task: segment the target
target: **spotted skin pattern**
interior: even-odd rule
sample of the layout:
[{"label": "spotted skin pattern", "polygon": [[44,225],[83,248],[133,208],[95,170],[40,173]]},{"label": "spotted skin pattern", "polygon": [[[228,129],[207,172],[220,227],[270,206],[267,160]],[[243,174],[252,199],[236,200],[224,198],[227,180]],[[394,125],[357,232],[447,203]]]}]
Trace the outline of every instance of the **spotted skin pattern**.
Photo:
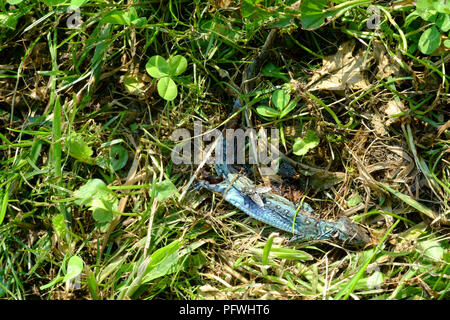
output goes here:
[{"label": "spotted skin pattern", "polygon": [[292,233],[294,235],[291,241],[300,241],[327,240],[349,246],[356,247],[363,247],[370,242],[370,238],[366,231],[352,222],[347,218],[343,217],[335,221],[327,221],[316,217],[312,209],[308,204],[304,203],[296,205],[287,199],[271,192],[260,193],[258,201],[254,201],[247,191],[257,188],[255,184],[247,177],[239,173],[230,165],[222,163],[216,163],[215,166],[216,173],[222,176],[224,180],[220,183],[212,184],[206,181],[200,181],[198,186],[205,188],[211,191],[221,193],[226,201],[255,219],[261,221],[281,230]]},{"label": "spotted skin pattern", "polygon": [[[207,181],[199,181],[197,186],[205,188],[211,191],[221,193],[226,201],[255,219],[261,221],[281,230],[292,233],[294,237],[290,241],[327,240],[357,247],[364,247],[371,240],[365,230],[356,225],[344,217],[334,221],[326,221],[315,216],[313,210],[308,204],[304,203],[297,206],[287,199],[271,192],[255,192],[258,187],[248,178],[240,173],[230,165],[226,163],[226,143],[223,138],[221,151],[222,155],[221,159],[215,163],[215,172],[225,180],[221,182],[212,184]],[[249,67],[247,79],[251,79],[256,70],[261,66],[265,54],[261,53]],[[296,170],[289,166],[285,167],[281,166],[281,174],[292,177]],[[243,106],[238,98],[234,102],[233,113]]]}]

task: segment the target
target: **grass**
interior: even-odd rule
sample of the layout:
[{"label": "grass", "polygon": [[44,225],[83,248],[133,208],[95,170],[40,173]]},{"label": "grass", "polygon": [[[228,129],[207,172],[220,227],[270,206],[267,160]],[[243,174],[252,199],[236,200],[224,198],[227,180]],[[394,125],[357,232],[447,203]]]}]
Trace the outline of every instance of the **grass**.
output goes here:
[{"label": "grass", "polygon": [[[372,3],[381,7],[380,30],[366,30],[370,1],[348,1],[318,10],[306,0],[297,8],[295,1],[195,1],[80,1],[80,28],[67,28],[69,0],[1,2],[0,9],[0,299],[448,299],[450,287],[448,218],[450,193],[449,172],[449,52],[443,42],[435,54],[422,54],[417,31],[439,22],[407,19],[415,5],[397,7],[383,0]],[[287,234],[253,220],[209,191],[185,190],[197,169],[197,165],[174,165],[170,156],[175,143],[169,138],[175,129],[194,129],[193,120],[203,120],[203,132],[228,124],[234,99],[240,95],[246,103],[247,120],[256,128],[283,128],[282,151],[298,166],[301,197],[323,218],[332,220],[343,214],[371,230],[373,245],[362,250],[350,250],[331,243],[318,242],[289,244]],[[347,40],[357,43],[347,59],[363,57],[369,66],[362,71],[367,83],[359,88],[349,83],[343,90],[313,89],[315,75],[338,74],[343,68],[324,70],[324,57],[334,55]],[[189,64],[184,72],[173,72],[178,94],[171,102],[161,98],[157,81],[146,72],[146,63],[154,56],[184,56]],[[278,28],[277,39],[249,92],[239,88],[246,69],[262,48],[272,28]],[[264,118],[255,111],[261,105],[268,105],[274,91],[284,89],[298,105],[282,118]],[[311,133],[320,141],[301,156],[293,154],[293,145]],[[397,62],[400,71],[385,74]]]}]

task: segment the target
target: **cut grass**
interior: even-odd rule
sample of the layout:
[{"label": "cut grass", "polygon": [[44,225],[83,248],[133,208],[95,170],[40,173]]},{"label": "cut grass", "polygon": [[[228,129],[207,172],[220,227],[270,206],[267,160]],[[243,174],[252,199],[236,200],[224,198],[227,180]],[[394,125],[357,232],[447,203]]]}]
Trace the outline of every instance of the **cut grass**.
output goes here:
[{"label": "cut grass", "polygon": [[[435,57],[406,52],[414,34],[403,29],[404,14],[382,2],[384,34],[356,29],[365,23],[366,5],[355,7],[345,14],[314,30],[297,28],[299,15],[287,21],[278,12],[287,12],[284,1],[264,1],[272,15],[266,20],[242,13],[237,1],[223,7],[211,1],[170,1],[162,6],[160,1],[133,1],[118,4],[89,1],[81,8],[82,24],[78,30],[66,28],[66,5],[49,7],[42,2],[26,0],[14,7],[2,3],[2,12],[9,12],[19,20],[16,28],[0,26],[0,77],[0,299],[421,299],[449,299],[450,281],[447,222],[450,196],[448,149],[450,138],[448,129],[441,130],[448,121],[448,50]],[[175,143],[169,137],[176,128],[193,129],[193,120],[203,120],[204,131],[221,127],[239,117],[246,108],[254,127],[283,127],[285,153],[299,165],[303,195],[321,217],[332,219],[345,212],[371,231],[375,245],[356,252],[321,242],[289,244],[285,233],[273,234],[275,229],[257,222],[222,201],[219,195],[186,188],[198,167],[173,164],[169,155]],[[313,74],[320,71],[323,58],[336,52],[340,44],[358,35],[358,46],[369,60],[373,54],[373,43],[379,37],[391,52],[404,66],[401,74],[377,80],[375,64],[367,71],[370,87],[341,93],[323,90],[310,92],[304,88]],[[153,56],[185,56],[189,63],[186,72],[176,77],[178,97],[167,103],[157,93],[155,81],[146,78],[145,63]],[[258,74],[254,91],[241,92],[242,75],[258,53],[277,19],[280,30],[275,49],[269,52],[269,59],[282,74]],[[299,106],[281,120],[267,121],[257,116],[256,107],[267,102],[275,90],[289,87]],[[300,158],[291,153],[296,138],[303,137],[312,129],[321,142]],[[76,255],[85,263],[73,289],[60,280],[68,274],[68,262]],[[110,148],[119,143],[129,154],[124,169],[112,170]],[[73,194],[95,178],[106,184],[83,202]],[[130,93],[122,80],[126,74],[144,85],[140,94]],[[407,106],[400,113],[387,115],[382,108],[394,99]],[[237,95],[247,103],[234,116],[228,116]],[[128,22],[132,9],[147,22],[143,24]],[[385,117],[384,131],[377,131],[376,116]],[[358,193],[361,202],[349,207],[348,200]],[[286,74],[296,80],[286,84]],[[113,213],[110,221],[104,211]],[[78,154],[70,149],[78,145]]]}]

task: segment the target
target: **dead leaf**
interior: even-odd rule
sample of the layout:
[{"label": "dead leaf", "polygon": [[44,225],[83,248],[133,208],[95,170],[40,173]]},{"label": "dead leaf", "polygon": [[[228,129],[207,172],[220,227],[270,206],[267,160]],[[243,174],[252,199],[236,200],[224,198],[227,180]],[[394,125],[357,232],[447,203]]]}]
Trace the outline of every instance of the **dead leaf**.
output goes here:
[{"label": "dead leaf", "polygon": [[437,137],[440,137],[441,134],[449,128],[450,128],[450,120],[448,121],[443,125],[440,127],[438,132]]},{"label": "dead leaf", "polygon": [[129,93],[139,96],[143,96],[143,94],[145,90],[146,85],[143,80],[143,77],[138,74],[128,73],[122,76],[121,75],[120,81],[125,87]]},{"label": "dead leaf", "polygon": [[374,41],[373,51],[374,57],[377,63],[377,72],[376,77],[379,79],[384,79],[392,75],[398,76],[400,72],[400,66],[389,54],[383,44],[379,41]]},{"label": "dead leaf", "polygon": [[204,285],[199,288],[199,295],[204,298],[208,300],[225,300],[227,299],[227,295],[220,290],[208,284]]},{"label": "dead leaf", "polygon": [[384,122],[381,116],[377,114],[372,114],[370,117],[370,118],[372,125],[373,128],[376,134],[382,136],[386,136],[388,133],[384,125]]},{"label": "dead leaf", "polygon": [[341,182],[345,179],[345,173],[339,172],[332,172],[323,170],[323,171],[318,172],[313,175],[310,180],[311,185],[316,191],[320,191],[325,190],[330,188],[334,185]]},{"label": "dead leaf", "polygon": [[387,116],[389,117],[386,121],[386,125],[389,126],[394,123],[398,122],[401,118],[399,117],[391,117],[394,115],[401,113],[406,110],[406,109],[402,101],[397,101],[394,99],[390,101],[389,101],[384,111]]},{"label": "dead leaf", "polygon": [[357,52],[354,57],[353,53],[355,46],[355,41],[352,40],[344,43],[340,46],[336,54],[323,58],[323,66],[318,70],[315,73],[307,86],[312,90],[324,90],[343,91],[348,88],[357,90],[360,89],[367,89],[370,84],[366,78],[364,73],[368,68],[368,61],[371,59],[366,59],[364,52],[361,50]]},{"label": "dead leaf", "polygon": [[214,4],[216,8],[225,9],[226,9],[230,6],[231,0],[216,0]]}]

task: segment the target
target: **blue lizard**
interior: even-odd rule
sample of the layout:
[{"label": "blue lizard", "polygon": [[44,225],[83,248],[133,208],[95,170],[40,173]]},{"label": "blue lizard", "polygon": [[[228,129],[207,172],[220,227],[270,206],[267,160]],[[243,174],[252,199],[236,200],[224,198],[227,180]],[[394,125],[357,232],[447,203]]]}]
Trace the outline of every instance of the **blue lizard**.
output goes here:
[{"label": "blue lizard", "polygon": [[298,207],[293,203],[287,199],[278,195],[268,192],[260,194],[264,206],[261,206],[247,195],[242,190],[254,187],[252,181],[243,175],[237,173],[235,169],[230,165],[222,163],[216,163],[215,168],[217,173],[223,176],[224,181],[216,184],[212,184],[206,181],[200,181],[199,186],[215,192],[221,193],[226,201],[247,214],[253,218],[268,224],[274,227],[295,234],[291,241],[327,240],[357,247],[362,247],[369,243],[370,239],[365,230],[351,222],[348,218],[343,217],[335,221],[326,221],[315,216],[310,206],[304,203]]},{"label": "blue lizard", "polygon": [[[352,246],[363,247],[369,243],[371,239],[364,229],[358,226],[344,216],[336,221],[326,221],[315,216],[311,207],[307,203],[302,203],[297,206],[286,198],[270,192],[266,189],[262,192],[258,192],[258,187],[248,178],[240,173],[231,165],[226,163],[226,143],[222,141],[222,145],[217,150],[222,150],[222,154],[214,165],[216,173],[224,179],[221,183],[212,184],[207,181],[199,181],[198,186],[222,194],[224,199],[253,218],[295,235],[290,241],[329,240]],[[276,31],[272,30],[268,37],[261,53],[251,64],[247,72],[247,79],[251,79],[256,70],[261,64],[267,54],[267,50],[275,38]],[[235,101],[232,114],[236,112],[242,105],[238,97]]]}]

